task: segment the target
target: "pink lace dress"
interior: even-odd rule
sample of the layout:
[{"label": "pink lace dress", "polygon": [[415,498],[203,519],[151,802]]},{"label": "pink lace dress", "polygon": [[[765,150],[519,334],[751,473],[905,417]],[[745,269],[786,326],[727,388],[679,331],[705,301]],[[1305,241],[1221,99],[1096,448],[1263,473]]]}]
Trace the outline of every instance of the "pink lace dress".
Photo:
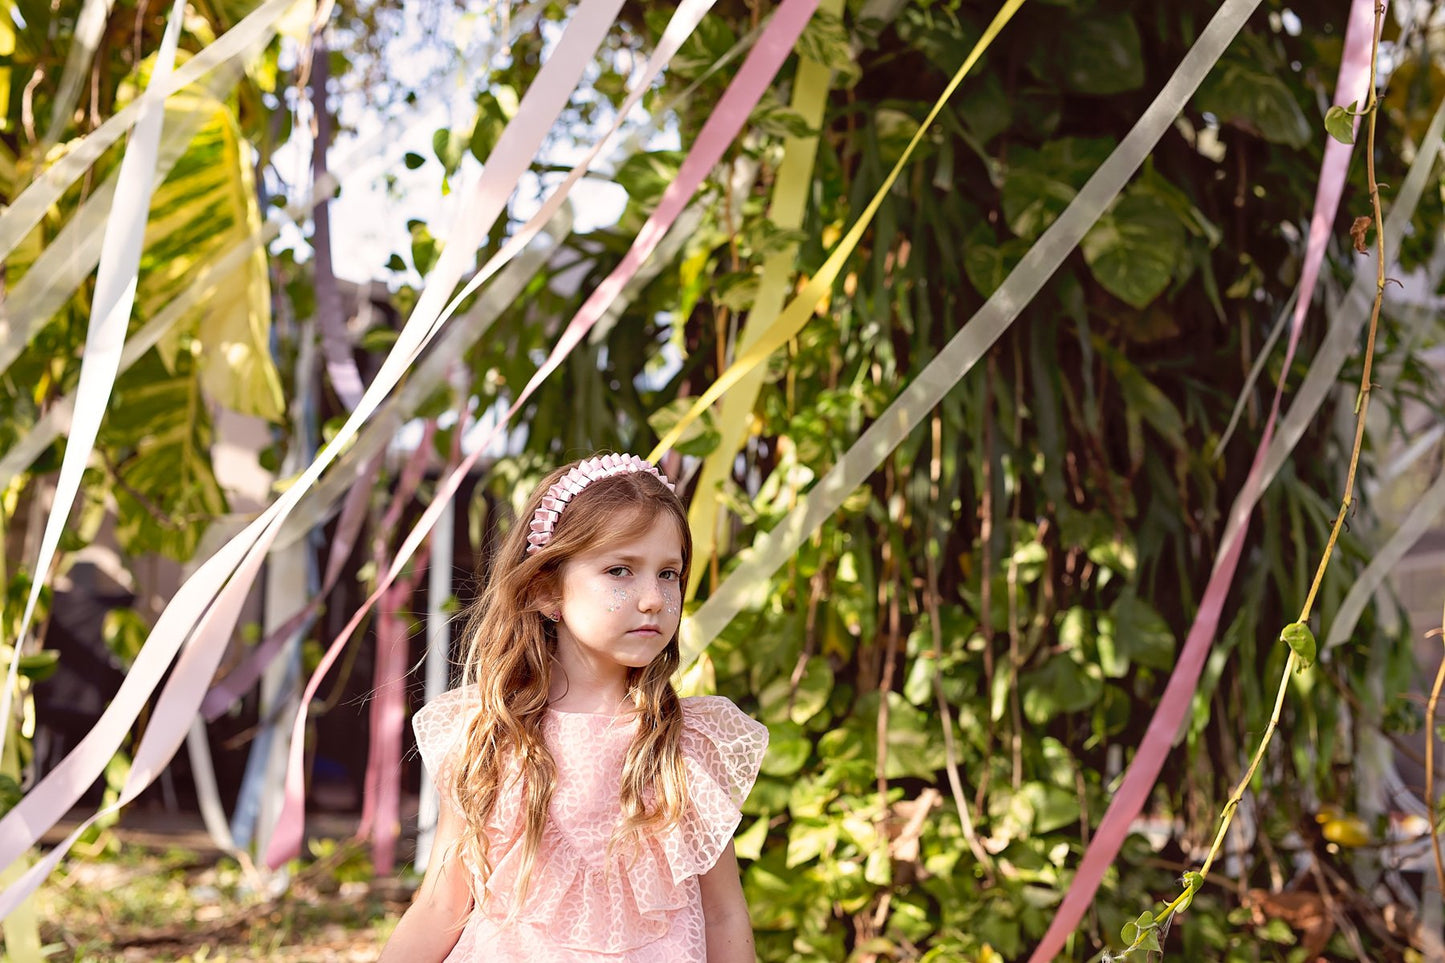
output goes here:
[{"label": "pink lace dress", "polygon": [[[681,823],[645,840],[638,854],[620,845],[609,855],[608,843],[620,817],[620,771],[637,722],[600,715],[549,710],[543,732],[558,768],[558,781],[527,898],[519,908],[514,903],[522,847],[517,842],[523,817],[519,784],[503,794],[490,822],[494,871],[446,963],[522,961],[529,963],[706,963],[705,931],[698,877],[712,867],[733,836],[742,817],[738,808],[754,784],[767,744],[768,730],[721,696],[683,698],[683,748],[690,806]],[[466,725],[475,709],[463,690],[452,690],[417,712],[413,723],[420,752],[450,806],[450,759],[461,750]]]}]

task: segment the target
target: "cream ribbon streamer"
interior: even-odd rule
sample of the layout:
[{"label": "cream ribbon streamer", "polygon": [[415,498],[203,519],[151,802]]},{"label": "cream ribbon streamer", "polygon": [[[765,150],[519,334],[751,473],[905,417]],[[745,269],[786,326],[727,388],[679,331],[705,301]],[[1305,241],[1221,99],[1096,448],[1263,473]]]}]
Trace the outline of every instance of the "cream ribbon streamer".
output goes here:
[{"label": "cream ribbon streamer", "polygon": [[[748,373],[722,401],[716,425],[720,436],[718,447],[704,459],[689,511],[689,525],[693,538],[693,558],[686,593],[691,600],[716,548],[721,502],[718,487],[729,477],[736,454],[747,433],[747,426],[764,373],[759,367]],[[797,231],[803,223],[818,145],[817,135],[785,138],[782,158],[777,171],[768,217],[774,228]],[[798,244],[794,242],[766,257],[757,293],[737,342],[738,351],[746,351],[777,320],[796,269]],[[801,56],[793,87],[792,106],[812,130],[821,127],[833,71],[828,66]],[[843,7],[842,0],[822,0],[820,12],[839,15]]]}]

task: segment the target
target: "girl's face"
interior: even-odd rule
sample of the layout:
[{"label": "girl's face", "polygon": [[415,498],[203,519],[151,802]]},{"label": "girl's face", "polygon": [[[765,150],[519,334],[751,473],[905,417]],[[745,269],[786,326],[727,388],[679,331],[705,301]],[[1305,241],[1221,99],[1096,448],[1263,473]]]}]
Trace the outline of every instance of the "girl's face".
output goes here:
[{"label": "girl's face", "polygon": [[679,628],[682,595],[683,547],[675,519],[659,514],[644,531],[569,559],[562,567],[557,657],[572,684],[614,685],[619,677],[625,680],[627,669],[648,666],[663,650]]}]

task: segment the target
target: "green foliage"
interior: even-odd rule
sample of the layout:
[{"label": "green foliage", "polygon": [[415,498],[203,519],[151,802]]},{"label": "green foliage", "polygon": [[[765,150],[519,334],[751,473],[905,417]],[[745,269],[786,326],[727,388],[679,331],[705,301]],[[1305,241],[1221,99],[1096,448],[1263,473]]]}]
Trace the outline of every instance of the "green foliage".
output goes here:
[{"label": "green foliage", "polygon": [[[1241,344],[1258,345],[1289,295],[1295,254],[1277,226],[1308,216],[1319,154],[1303,111],[1332,67],[1322,51],[1265,26],[1241,40],[1186,113],[1194,131],[1210,129],[1226,147],[1223,160],[1179,134],[1168,138],[991,355],[811,540],[711,647],[704,676],[770,726],[773,742],[737,837],[762,960],[1022,959],[1043,933],[1083,847],[1081,824],[1096,822],[1108,803],[1119,750],[1137,743],[1177,654],[1254,439],[1211,455],[1245,380]],[[753,438],[720,495],[730,514],[719,577],[808,490],[1054,221],[1138,115],[1137,92],[1156,89],[1206,9],[1063,7],[1028,8],[985,58],[884,207],[826,310],[767,370],[754,413]],[[773,248],[758,188],[736,205],[720,200],[686,252],[643,291],[607,336],[607,359],[597,374],[619,416],[585,446],[645,447],[719,371],[718,349],[748,306],[761,257]],[[1159,818],[1210,810],[1240,767],[1232,751],[1270,712],[1260,681],[1283,661],[1270,633],[1305,589],[1297,547],[1322,543],[1340,456],[1327,431],[1310,432],[1288,476],[1267,492],[1230,608],[1236,614],[1206,670],[1177,765],[1208,775],[1158,791]],[[858,32],[862,77],[832,95],[798,258],[799,276],[815,271],[982,28],[973,10],[908,4],[891,23]],[[1170,911],[1139,911],[1178,880],[1154,867],[1162,855],[1132,839],[1095,903],[1101,927],[1076,941],[1072,959],[1087,959],[1128,931],[1145,950],[1203,958],[1276,959],[1249,949],[1257,934],[1224,918],[1230,903],[1186,876],[1186,897]],[[1317,684],[1286,714],[1319,740],[1275,760],[1322,798],[1340,798],[1336,701]],[[782,138],[802,131],[780,94],[758,110],[735,164],[762,164],[765,187]],[[633,406],[630,368],[612,361],[666,340],[683,354],[671,383]],[[623,232],[655,204],[676,160],[647,153],[619,171],[631,201]],[[1339,599],[1366,549],[1351,537],[1321,596]],[[543,436],[518,463],[545,465],[564,456],[575,435]],[[929,67],[901,83],[889,63],[921,55]],[[1294,814],[1300,795],[1264,786],[1270,804]],[[1363,671],[1362,660],[1325,659],[1333,679]],[[746,27],[741,20],[708,41],[719,52]],[[1252,404],[1268,403],[1268,379],[1255,384]],[[1240,253],[1270,269],[1242,275]],[[950,768],[958,774],[967,821],[951,788]],[[941,638],[925,614],[937,602]],[[1187,908],[1189,927],[1170,925]]]},{"label": "green foliage", "polygon": [[1037,75],[1054,81],[1059,88],[1072,94],[1097,95],[1114,95],[1137,89],[1144,85],[1145,75],[1140,35],[1133,16],[1122,12],[1112,14],[1094,10],[1072,18],[1058,30],[1052,31],[1036,45],[1028,65]]},{"label": "green foliage", "polygon": [[7,774],[0,774],[0,815],[5,814],[17,804],[23,796],[22,788],[15,778]]},{"label": "green foliage", "polygon": [[1087,233],[1081,244],[1085,259],[1097,281],[1108,291],[1134,308],[1144,309],[1167,288],[1185,252],[1186,233],[1183,224],[1165,200],[1145,186],[1132,184]]},{"label": "green foliage", "polygon": [[1281,69],[1278,42],[1265,39],[1257,34],[1246,33],[1230,49],[1202,85],[1194,101],[1199,110],[1212,114],[1221,122],[1235,125],[1265,140],[1300,150],[1312,140],[1313,128],[1299,104],[1299,96]]},{"label": "green foliage", "polygon": [[156,551],[180,559],[190,558],[210,522],[226,511],[226,499],[216,479],[210,456],[210,425],[193,371],[192,355],[177,355],[175,372],[169,371],[153,355],[137,364],[117,382],[113,404],[128,417],[107,422],[104,432],[106,443],[113,446],[113,474],[116,483],[117,535],[127,553],[138,556]]}]

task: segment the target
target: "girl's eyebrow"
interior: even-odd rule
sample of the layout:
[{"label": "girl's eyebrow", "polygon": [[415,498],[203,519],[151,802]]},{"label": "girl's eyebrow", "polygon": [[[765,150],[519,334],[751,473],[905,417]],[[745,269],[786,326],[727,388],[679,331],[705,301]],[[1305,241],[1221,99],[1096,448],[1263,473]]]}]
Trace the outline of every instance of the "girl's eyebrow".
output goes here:
[{"label": "girl's eyebrow", "polygon": [[[629,554],[610,554],[604,557],[609,560],[621,562],[635,566],[648,560],[640,556]],[[671,567],[681,567],[682,563],[680,558],[673,556],[664,560],[664,565]]]}]

